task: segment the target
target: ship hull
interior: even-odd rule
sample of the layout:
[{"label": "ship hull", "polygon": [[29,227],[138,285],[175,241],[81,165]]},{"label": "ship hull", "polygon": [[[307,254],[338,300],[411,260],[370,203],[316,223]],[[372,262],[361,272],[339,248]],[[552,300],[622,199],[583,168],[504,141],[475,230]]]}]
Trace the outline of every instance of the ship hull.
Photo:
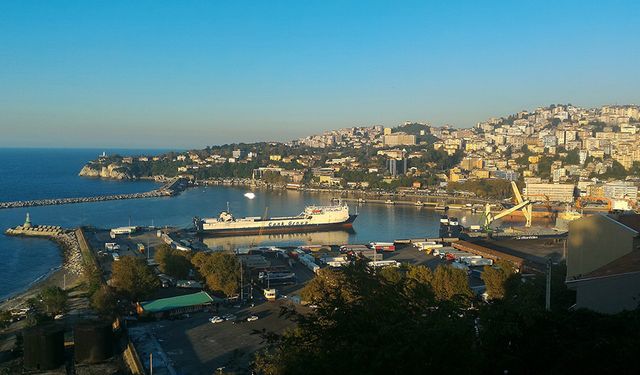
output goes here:
[{"label": "ship hull", "polygon": [[298,233],[323,231],[341,229],[348,229],[352,228],[354,222],[358,215],[349,215],[349,218],[345,221],[337,223],[331,223],[321,224],[323,223],[314,224],[287,226],[266,226],[250,228],[207,229],[197,231],[202,235],[209,236],[231,236],[244,235],[267,234]]}]

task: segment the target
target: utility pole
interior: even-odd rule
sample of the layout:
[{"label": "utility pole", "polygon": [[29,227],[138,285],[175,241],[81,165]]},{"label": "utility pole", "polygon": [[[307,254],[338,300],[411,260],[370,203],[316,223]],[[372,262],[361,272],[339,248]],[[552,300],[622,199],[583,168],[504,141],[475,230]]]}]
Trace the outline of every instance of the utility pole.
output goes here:
[{"label": "utility pole", "polygon": [[241,278],[241,290],[240,297],[241,301],[239,302],[243,303],[244,300],[243,295],[243,275],[242,260],[240,260],[240,264]]},{"label": "utility pole", "polygon": [[545,306],[546,311],[550,311],[551,309],[551,276],[552,262],[551,258],[548,258],[547,263],[546,287]]}]

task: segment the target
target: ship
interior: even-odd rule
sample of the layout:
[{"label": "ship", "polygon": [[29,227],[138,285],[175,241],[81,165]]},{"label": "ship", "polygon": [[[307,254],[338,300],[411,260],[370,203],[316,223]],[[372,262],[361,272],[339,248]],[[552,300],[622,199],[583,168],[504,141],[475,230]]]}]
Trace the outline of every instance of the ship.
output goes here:
[{"label": "ship", "polygon": [[351,228],[358,214],[351,214],[346,203],[328,206],[307,206],[302,213],[296,216],[278,217],[251,217],[235,218],[229,210],[221,212],[217,218],[194,218],[194,224],[197,231],[203,234],[220,236],[227,235],[249,235],[256,234],[309,232]]}]

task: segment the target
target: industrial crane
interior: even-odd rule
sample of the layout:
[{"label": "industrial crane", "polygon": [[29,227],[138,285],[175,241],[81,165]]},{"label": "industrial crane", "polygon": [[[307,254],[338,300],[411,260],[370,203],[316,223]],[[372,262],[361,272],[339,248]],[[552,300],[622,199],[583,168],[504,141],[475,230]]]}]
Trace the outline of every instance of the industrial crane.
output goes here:
[{"label": "industrial crane", "polygon": [[515,182],[511,180],[511,185],[514,193],[514,197],[517,205],[502,211],[494,215],[490,211],[490,205],[486,204],[485,208],[484,217],[484,228],[489,229],[491,224],[495,221],[516,211],[522,210],[524,217],[525,215],[526,222],[525,226],[530,228],[532,219],[532,208],[530,200],[523,200],[519,190]]}]

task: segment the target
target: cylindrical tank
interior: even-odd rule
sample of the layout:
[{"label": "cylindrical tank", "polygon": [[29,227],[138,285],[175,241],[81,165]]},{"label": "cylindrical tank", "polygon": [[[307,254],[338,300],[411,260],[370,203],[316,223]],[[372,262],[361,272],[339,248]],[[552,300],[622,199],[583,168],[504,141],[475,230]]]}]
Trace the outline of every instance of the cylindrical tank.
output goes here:
[{"label": "cylindrical tank", "polygon": [[24,351],[24,367],[28,369],[45,370],[49,370],[56,369],[65,363],[64,350],[64,331],[62,327],[58,325],[53,324],[49,325],[36,327],[25,329],[23,333]]},{"label": "cylindrical tank", "polygon": [[113,354],[113,331],[110,323],[98,321],[88,321],[77,324],[74,328],[74,349],[76,362],[81,363],[95,363],[104,361],[110,358]]}]

